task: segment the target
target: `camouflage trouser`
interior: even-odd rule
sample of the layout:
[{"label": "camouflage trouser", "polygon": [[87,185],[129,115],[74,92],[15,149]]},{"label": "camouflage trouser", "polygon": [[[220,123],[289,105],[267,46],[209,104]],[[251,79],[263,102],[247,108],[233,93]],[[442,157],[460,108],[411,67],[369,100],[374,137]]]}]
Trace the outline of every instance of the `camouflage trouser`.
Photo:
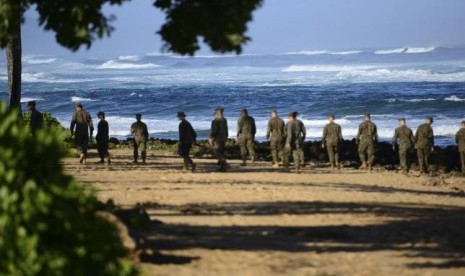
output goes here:
[{"label": "camouflage trouser", "polygon": [[289,168],[291,154],[293,156],[294,164],[296,170],[299,170],[300,168],[300,161],[301,163],[300,156],[301,148],[290,148],[286,147],[284,150],[284,168],[287,169]]},{"label": "camouflage trouser", "polygon": [[360,141],[358,148],[359,157],[361,162],[364,163],[366,162],[368,165],[372,165],[374,160],[374,154],[375,150],[373,141],[362,141],[364,140]]},{"label": "camouflage trouser", "polygon": [[338,164],[339,162],[339,145],[332,145],[328,143],[327,142],[326,146],[329,159],[330,163],[333,164]]},{"label": "camouflage trouser", "polygon": [[223,167],[224,166],[226,165],[226,158],[224,153],[226,141],[215,141],[214,148],[213,146],[214,153],[216,157],[218,160],[218,164]]},{"label": "camouflage trouser", "polygon": [[301,146],[299,150],[299,159],[301,164],[304,164],[305,162],[305,155],[303,146],[304,144],[303,140],[301,140],[300,144]]},{"label": "camouflage trouser", "polygon": [[273,163],[276,164],[278,163],[283,153],[283,149],[282,140],[280,137],[272,137],[270,143],[271,154],[273,159]]},{"label": "camouflage trouser", "polygon": [[411,148],[409,147],[400,147],[399,150],[399,157],[400,165],[403,171],[408,171],[410,168],[409,155],[411,151]]},{"label": "camouflage trouser", "polygon": [[141,156],[143,161],[145,161],[146,157],[147,140],[136,140],[135,138],[134,143],[134,160],[137,161],[138,157],[138,153],[140,149],[141,153]]},{"label": "camouflage trouser", "polygon": [[465,151],[461,151],[460,153],[461,163],[461,169],[462,173],[465,173]]},{"label": "camouflage trouser", "polygon": [[109,157],[108,148],[108,144],[109,144],[108,140],[97,140],[97,148],[99,156],[102,160],[105,158]]},{"label": "camouflage trouser", "polygon": [[241,137],[240,140],[240,148],[242,160],[245,161],[247,156],[247,151],[253,160],[255,157],[255,152],[254,148],[255,144],[254,143],[254,139],[251,137]]},{"label": "camouflage trouser", "polygon": [[431,150],[431,148],[430,147],[427,147],[423,148],[418,148],[417,150],[418,162],[420,169],[421,172],[428,172],[429,166],[429,158]]},{"label": "camouflage trouser", "polygon": [[80,133],[82,134],[77,133],[76,135],[75,133],[75,143],[78,155],[82,154],[87,155],[87,151],[88,147],[89,137],[87,133]]}]

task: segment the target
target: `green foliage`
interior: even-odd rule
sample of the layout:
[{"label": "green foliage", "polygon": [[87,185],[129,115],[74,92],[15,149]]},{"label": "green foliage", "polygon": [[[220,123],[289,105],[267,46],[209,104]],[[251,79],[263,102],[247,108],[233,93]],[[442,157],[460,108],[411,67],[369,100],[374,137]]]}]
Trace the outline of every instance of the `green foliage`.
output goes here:
[{"label": "green foliage", "polygon": [[[202,37],[204,43],[208,45],[213,51],[222,53],[231,52],[241,53],[243,44],[251,39],[245,35],[247,28],[247,23],[252,20],[252,12],[262,5],[263,0],[153,0],[155,7],[160,9],[166,14],[166,21],[158,32],[165,42],[164,48],[175,53],[192,55],[200,48],[198,38]],[[0,0],[0,48],[4,48],[17,33],[17,26],[24,21],[24,12],[33,6],[39,14],[39,25],[46,30],[55,32],[56,42],[69,49],[76,51],[82,46],[89,48],[95,39],[109,36],[113,29],[110,23],[115,19],[113,15],[106,15],[102,13],[102,7],[106,5],[120,5],[127,0],[81,0],[77,1],[65,0]]]},{"label": "green foliage", "polygon": [[128,252],[122,245],[116,226],[99,214],[99,204],[94,194],[90,191],[86,190],[69,176],[65,175],[60,160],[65,153],[56,136],[56,130],[45,128],[32,135],[24,125],[18,122],[18,115],[15,111],[7,112],[5,104],[0,104],[0,249],[0,275],[134,275],[136,270],[128,259]]},{"label": "green foliage", "polygon": [[165,42],[165,48],[170,51],[182,54],[186,54],[193,55],[196,51],[200,49],[198,37],[203,37],[203,42],[210,46],[213,51],[222,53],[229,52],[241,53],[243,44],[251,39],[244,34],[247,30],[247,23],[252,20],[252,12],[262,5],[262,0],[229,0],[217,1],[195,0],[155,0],[154,5],[166,13],[166,22],[158,32],[162,37]]}]

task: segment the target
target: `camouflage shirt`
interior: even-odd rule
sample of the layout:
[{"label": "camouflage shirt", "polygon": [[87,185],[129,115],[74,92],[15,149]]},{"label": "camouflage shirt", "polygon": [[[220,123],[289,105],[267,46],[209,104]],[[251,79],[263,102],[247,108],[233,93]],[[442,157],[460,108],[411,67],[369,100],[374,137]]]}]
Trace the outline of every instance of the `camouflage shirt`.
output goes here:
[{"label": "camouflage shirt", "polygon": [[333,122],[332,122],[324,126],[322,140],[331,145],[338,145],[343,139],[340,125],[337,124]]},{"label": "camouflage shirt", "polygon": [[133,123],[131,126],[131,132],[133,135],[135,140],[140,141],[147,141],[149,136],[147,125],[141,121],[140,121]]},{"label": "camouflage shirt", "polygon": [[420,125],[417,130],[415,137],[416,143],[416,147],[419,148],[426,148],[434,146],[434,135],[432,127],[430,125],[425,123],[425,124]]},{"label": "camouflage shirt", "polygon": [[300,120],[296,120],[292,122],[288,122],[285,127],[286,133],[286,145],[288,146],[300,148],[304,139],[305,135],[305,129],[303,124]]},{"label": "camouflage shirt", "polygon": [[377,142],[378,140],[377,128],[375,124],[370,121],[365,121],[359,125],[358,133],[356,138],[357,142],[364,141],[372,141]]},{"label": "camouflage shirt", "polygon": [[256,127],[254,118],[250,116],[244,116],[239,119],[238,122],[237,136],[240,137],[254,137],[256,133]]},{"label": "camouflage shirt", "polygon": [[414,137],[413,132],[411,129],[404,125],[397,128],[396,128],[394,136],[392,140],[392,145],[397,145],[397,140],[399,140],[399,147],[402,148],[410,148],[414,145],[415,141]]},{"label": "camouflage shirt", "polygon": [[464,152],[465,150],[465,129],[463,128],[456,133],[455,139],[457,144],[458,144],[459,152]]},{"label": "camouflage shirt", "polygon": [[269,139],[271,135],[272,138],[277,138],[281,139],[285,134],[285,125],[283,120],[278,117],[277,117],[270,119],[268,123],[267,132],[266,136],[268,140]]},{"label": "camouflage shirt", "polygon": [[215,141],[220,141],[224,142],[228,139],[229,135],[228,128],[227,120],[223,117],[221,118],[215,118],[212,122],[211,127],[210,138],[217,140]]}]

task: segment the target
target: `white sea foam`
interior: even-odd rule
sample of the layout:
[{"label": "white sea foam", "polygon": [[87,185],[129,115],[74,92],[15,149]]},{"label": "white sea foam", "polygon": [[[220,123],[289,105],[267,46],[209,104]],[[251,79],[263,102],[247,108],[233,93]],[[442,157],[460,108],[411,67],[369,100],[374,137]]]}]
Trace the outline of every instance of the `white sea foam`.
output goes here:
[{"label": "white sea foam", "polygon": [[97,67],[97,69],[149,69],[161,67],[162,66],[155,64],[151,63],[139,64],[133,63],[119,62],[114,60],[110,60]]},{"label": "white sea foam", "polygon": [[303,50],[301,51],[294,51],[285,53],[285,55],[322,55],[326,54],[331,55],[353,55],[362,53],[362,51],[360,50],[339,51],[316,50]]},{"label": "white sea foam", "polygon": [[119,56],[118,59],[122,61],[139,61],[140,59],[140,57],[136,55],[127,55],[123,56]]},{"label": "white sea foam", "polygon": [[391,103],[396,102],[425,102],[438,100],[434,98],[427,98],[409,99],[399,99],[389,98],[391,99],[386,99],[386,101]]},{"label": "white sea foam", "polygon": [[40,97],[22,97],[21,99],[21,103],[26,103],[32,101],[43,101],[44,99]]},{"label": "white sea foam", "polygon": [[451,102],[465,102],[465,99],[457,97],[458,96],[453,95],[452,96],[445,98],[444,101]]},{"label": "white sea foam", "polygon": [[23,55],[22,61],[28,64],[49,64],[54,62],[58,59],[56,58],[46,58],[39,56],[29,55],[25,55],[24,57]]},{"label": "white sea foam", "polygon": [[365,70],[374,68],[373,66],[367,65],[292,65],[282,70],[284,72],[350,72],[356,70]]},{"label": "white sea foam", "polygon": [[433,47],[411,47],[406,49],[405,53],[409,54],[413,54],[428,53],[433,51],[437,48]]},{"label": "white sea foam", "polygon": [[406,48],[398,48],[394,49],[384,50],[379,50],[375,51],[375,54],[380,55],[397,54],[404,53],[406,50]]},{"label": "white sea foam", "polygon": [[450,73],[448,74],[438,73],[427,70],[408,69],[404,70],[395,70],[383,68],[372,70],[348,70],[342,71],[337,74],[337,78],[341,80],[345,80],[363,82],[384,82],[388,81],[401,82],[405,81],[420,82],[465,82],[465,72]]},{"label": "white sea foam", "polygon": [[75,103],[80,102],[91,102],[95,101],[95,100],[88,98],[84,98],[76,96],[72,96],[71,99],[71,101]]}]

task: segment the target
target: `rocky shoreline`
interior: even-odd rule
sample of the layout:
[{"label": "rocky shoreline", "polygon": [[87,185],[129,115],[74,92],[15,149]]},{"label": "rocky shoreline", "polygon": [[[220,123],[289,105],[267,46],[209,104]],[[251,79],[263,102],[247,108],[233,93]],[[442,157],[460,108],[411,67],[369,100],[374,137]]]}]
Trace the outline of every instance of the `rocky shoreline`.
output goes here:
[{"label": "rocky shoreline", "polygon": [[[457,146],[448,146],[446,147],[436,147],[430,158],[431,171],[441,173],[445,173],[455,171],[460,171],[460,158],[458,152]],[[382,167],[387,170],[396,170],[399,164],[398,153],[392,150],[392,145],[387,142],[381,142],[376,145],[375,160],[375,166]],[[304,149],[306,162],[320,163],[324,163],[328,162],[328,157],[325,149],[321,149],[321,141],[308,141],[304,143]],[[342,162],[345,167],[356,167],[360,164],[355,139],[351,140],[344,140],[341,149],[341,158]],[[148,143],[148,147],[149,151],[159,151],[173,154],[177,154],[177,150],[178,140],[158,139],[151,138]],[[191,151],[194,157],[199,158],[204,158],[213,156],[207,140],[201,140],[195,145]],[[257,160],[271,162],[270,146],[268,142],[256,142],[255,147]],[[240,150],[239,145],[235,139],[229,139],[226,145],[226,155],[228,159],[240,159]],[[127,148],[132,147],[132,139],[122,140],[115,138],[110,138],[110,148]],[[412,161],[412,168],[416,170],[416,152],[414,149],[410,155]]]}]

